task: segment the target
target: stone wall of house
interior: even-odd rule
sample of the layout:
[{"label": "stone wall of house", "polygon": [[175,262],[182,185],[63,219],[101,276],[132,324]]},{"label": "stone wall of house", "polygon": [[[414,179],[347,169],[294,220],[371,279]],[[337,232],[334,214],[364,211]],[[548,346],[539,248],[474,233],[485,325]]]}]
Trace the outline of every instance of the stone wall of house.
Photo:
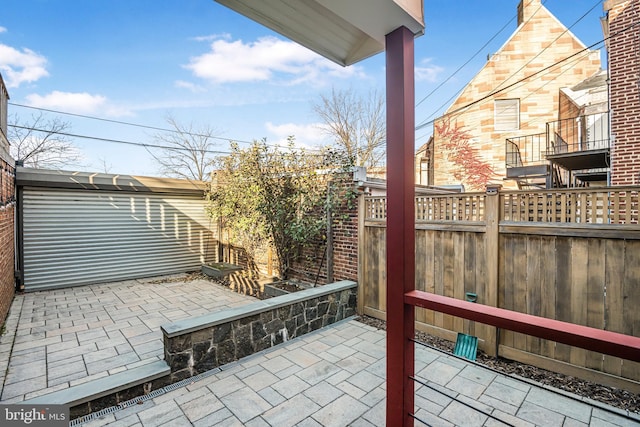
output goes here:
[{"label": "stone wall of house", "polygon": [[15,291],[14,265],[15,259],[15,205],[16,201],[15,196],[15,167],[12,161],[0,155],[0,325],[2,325],[8,313]]},{"label": "stone wall of house", "polygon": [[[598,72],[601,65],[599,52],[590,50],[580,53],[585,47],[574,35],[547,10],[540,0],[526,0],[521,3],[521,24],[500,50],[492,55],[482,69],[468,84],[442,117],[434,122],[434,134],[433,185],[464,184],[468,191],[482,190],[484,185],[475,183],[464,166],[480,163],[491,167],[495,176],[489,182],[502,182],[506,175],[505,160],[505,139],[546,132],[546,123],[557,120],[558,114],[559,88],[573,86]],[[495,100],[519,100],[519,124],[511,130],[495,126]],[[452,142],[454,132],[467,132],[467,137]],[[460,151],[468,153],[467,147],[475,149],[473,156],[459,156]],[[516,181],[504,181],[508,188],[516,188]],[[557,67],[541,72],[544,67],[557,63]],[[477,101],[500,89],[504,89],[480,102]],[[579,53],[571,61],[562,61],[568,56]],[[450,129],[446,129],[445,123],[450,123]]]},{"label": "stone wall of house", "polygon": [[345,281],[290,294],[200,317],[186,320],[163,326],[165,360],[171,369],[171,383],[193,376],[269,348],[354,315],[356,311],[357,283]]},{"label": "stone wall of house", "polygon": [[640,96],[638,82],[640,75],[640,46],[638,42],[640,35],[640,28],[636,25],[640,18],[640,2],[636,0],[609,0],[605,4],[608,16],[610,38],[608,44],[610,89],[611,131],[612,138],[611,171],[611,181],[613,186],[636,185],[640,183]]}]

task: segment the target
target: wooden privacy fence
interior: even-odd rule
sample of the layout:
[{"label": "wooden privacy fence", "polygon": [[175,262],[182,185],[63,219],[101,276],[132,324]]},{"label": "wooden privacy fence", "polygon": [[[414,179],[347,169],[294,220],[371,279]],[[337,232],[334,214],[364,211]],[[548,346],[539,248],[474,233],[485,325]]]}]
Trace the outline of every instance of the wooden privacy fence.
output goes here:
[{"label": "wooden privacy fence", "polygon": [[[416,197],[416,289],[463,300],[468,292],[477,294],[477,303],[640,337],[640,258],[639,187],[616,187],[612,188],[498,192],[493,188],[485,193],[467,193]],[[416,309],[417,328],[454,341],[456,332],[478,335],[483,351],[556,371],[640,392],[640,364],[626,360],[484,325],[424,309]],[[386,197],[366,197],[361,208],[360,231],[360,310],[365,314],[385,319],[386,303]]]}]

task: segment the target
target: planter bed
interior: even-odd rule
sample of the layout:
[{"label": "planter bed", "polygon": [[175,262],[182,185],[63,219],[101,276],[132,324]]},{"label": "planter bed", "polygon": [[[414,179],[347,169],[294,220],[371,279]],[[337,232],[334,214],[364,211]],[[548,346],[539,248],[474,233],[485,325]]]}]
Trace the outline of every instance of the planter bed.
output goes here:
[{"label": "planter bed", "polygon": [[176,382],[261,351],[349,317],[356,315],[357,283],[350,281],[341,281],[259,301],[252,304],[175,322],[161,327],[163,333],[165,360],[171,369],[170,382]]},{"label": "planter bed", "polygon": [[210,277],[215,278],[223,278],[230,274],[244,270],[241,266],[233,264],[221,262],[219,263],[203,264],[201,268],[202,273]]}]

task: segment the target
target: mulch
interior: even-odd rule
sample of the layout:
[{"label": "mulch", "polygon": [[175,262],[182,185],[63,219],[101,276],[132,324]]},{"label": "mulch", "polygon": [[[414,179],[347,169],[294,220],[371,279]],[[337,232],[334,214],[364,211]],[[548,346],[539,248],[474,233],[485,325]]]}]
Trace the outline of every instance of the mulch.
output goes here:
[{"label": "mulch", "polygon": [[[498,357],[492,357],[479,350],[477,356],[476,362],[507,375],[514,375],[581,396],[621,409],[640,414],[640,395],[616,388],[606,386],[528,365]],[[416,340],[427,345],[449,353],[453,353],[454,343],[417,330],[415,336]],[[362,316],[357,319],[363,323],[378,329],[386,330],[386,322],[369,316]]]},{"label": "mulch", "polygon": [[[581,396],[610,405],[617,408],[640,414],[640,395],[624,390],[595,383],[532,366],[500,357],[491,357],[478,349],[476,362],[507,375],[514,375]],[[448,353],[453,353],[454,343],[450,341],[436,337],[420,331],[416,331],[416,340],[427,345]],[[186,275],[179,275],[154,281],[160,283],[166,282],[189,281],[199,279],[207,279],[228,286],[228,281],[222,281],[212,280],[199,272],[193,272]],[[386,330],[386,322],[369,316],[362,316],[357,319],[363,323],[381,330]]]}]

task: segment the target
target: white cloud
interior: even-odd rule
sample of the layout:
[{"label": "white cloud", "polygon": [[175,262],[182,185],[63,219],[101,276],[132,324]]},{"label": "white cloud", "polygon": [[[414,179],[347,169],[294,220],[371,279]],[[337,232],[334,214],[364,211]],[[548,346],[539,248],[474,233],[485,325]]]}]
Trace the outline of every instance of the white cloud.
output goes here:
[{"label": "white cloud", "polygon": [[174,83],[175,87],[180,88],[186,89],[194,93],[199,93],[204,92],[207,90],[203,87],[195,84],[194,83],[181,80],[176,80]]},{"label": "white cloud", "polygon": [[2,33],[7,32],[7,28],[0,26],[0,33]]},{"label": "white cloud", "polygon": [[83,114],[103,114],[107,116],[115,117],[129,116],[133,114],[127,109],[110,104],[105,96],[98,95],[94,95],[84,92],[78,93],[70,92],[54,91],[45,95],[31,94],[26,96],[27,103],[31,106],[41,108],[54,109],[72,113]]},{"label": "white cloud", "polygon": [[295,136],[296,145],[300,146],[309,147],[317,146],[327,142],[327,135],[322,129],[327,126],[322,123],[300,124],[292,123],[288,123],[276,125],[271,122],[267,122],[265,125],[266,130],[268,131],[276,137],[277,143],[282,143],[286,142],[289,136]]},{"label": "white cloud", "polygon": [[28,83],[36,81],[41,78],[49,75],[45,67],[47,62],[45,57],[36,53],[24,47],[21,51],[12,47],[0,43],[0,70],[5,78],[6,85],[10,88],[18,87],[22,83]]},{"label": "white cloud", "polygon": [[69,112],[80,113],[92,113],[97,111],[106,104],[106,97],[98,95],[92,95],[86,92],[78,93],[54,91],[44,96],[36,94],[28,94],[26,98],[30,106],[53,109],[60,109]]},{"label": "white cloud", "polygon": [[436,82],[439,75],[443,70],[443,68],[439,66],[430,64],[431,60],[430,58],[421,60],[419,65],[415,67],[415,77],[416,81]]},{"label": "white cloud", "polygon": [[227,33],[223,33],[221,34],[217,34],[202,36],[197,36],[192,38],[192,40],[200,42],[212,42],[216,40],[221,39],[229,40],[231,39],[231,35]]},{"label": "white cloud", "polygon": [[241,40],[232,41],[221,39],[213,40],[210,52],[191,58],[189,63],[185,67],[193,72],[195,76],[216,83],[249,82],[269,81],[281,84],[292,84],[309,83],[321,86],[327,83],[329,78],[345,78],[362,75],[360,68],[353,66],[344,68],[326,59],[294,42],[284,41],[274,37],[263,37],[254,42],[245,43]]}]

